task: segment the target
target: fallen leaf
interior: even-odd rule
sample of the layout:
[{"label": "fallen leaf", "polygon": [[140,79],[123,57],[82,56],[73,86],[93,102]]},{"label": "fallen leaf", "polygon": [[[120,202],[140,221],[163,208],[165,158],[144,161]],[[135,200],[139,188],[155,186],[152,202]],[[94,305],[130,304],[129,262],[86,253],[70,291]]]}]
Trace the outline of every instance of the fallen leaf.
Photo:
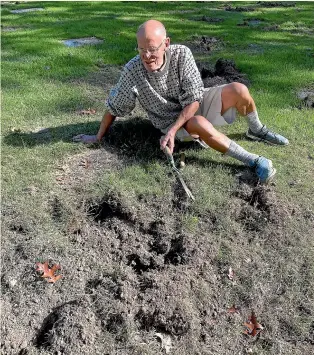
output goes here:
[{"label": "fallen leaf", "polygon": [[235,279],[234,278],[235,273],[234,272],[232,268],[230,267],[229,266],[228,274],[228,278],[231,280]]},{"label": "fallen leaf", "polygon": [[252,313],[247,322],[244,323],[244,326],[248,328],[248,329],[244,331],[244,334],[255,336],[263,329],[262,325],[257,322],[257,319],[255,314],[253,310]]},{"label": "fallen leaf", "polygon": [[55,273],[56,271],[61,269],[60,265],[58,264],[54,264],[50,269],[49,266],[48,261],[44,262],[46,263],[40,263],[38,262],[36,263],[37,269],[35,270],[42,273],[41,277],[46,278],[47,278],[47,281],[51,283],[54,283],[59,280],[62,276],[60,275],[55,275]]},{"label": "fallen leaf", "polygon": [[229,308],[227,312],[231,314],[238,313],[239,313],[239,308],[234,305],[233,306]]},{"label": "fallen leaf", "polygon": [[62,171],[66,171],[67,166],[65,165],[57,165],[56,169],[57,167],[57,169]]},{"label": "fallen leaf", "polygon": [[78,113],[78,114],[83,115],[87,115],[96,114],[96,110],[94,109],[89,108],[86,110],[80,110]]},{"label": "fallen leaf", "polygon": [[79,166],[81,166],[85,168],[86,170],[90,165],[90,161],[86,159],[84,159],[80,161]]},{"label": "fallen leaf", "polygon": [[160,333],[155,333],[155,334],[161,341],[161,346],[164,350],[165,349],[166,354],[168,354],[169,353],[172,346],[171,339],[172,338],[168,335]]},{"label": "fallen leaf", "polygon": [[65,184],[65,180],[64,182],[65,177],[63,176],[58,176],[57,178],[56,176],[56,181],[61,185]]}]

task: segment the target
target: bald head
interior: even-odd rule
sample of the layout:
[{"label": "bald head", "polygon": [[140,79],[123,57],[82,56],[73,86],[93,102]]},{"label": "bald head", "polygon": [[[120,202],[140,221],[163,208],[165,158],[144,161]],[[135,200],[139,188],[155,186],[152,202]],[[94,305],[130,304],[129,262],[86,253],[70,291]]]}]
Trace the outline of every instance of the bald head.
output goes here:
[{"label": "bald head", "polygon": [[166,38],[166,30],[163,24],[160,22],[156,20],[148,20],[140,26],[137,32],[137,39],[147,39],[158,38],[162,39]]},{"label": "bald head", "polygon": [[151,71],[149,72],[160,70],[165,62],[166,55],[166,51],[170,45],[170,39],[166,37],[166,31],[164,26],[161,22],[154,20],[148,20],[139,27],[137,34],[137,40],[138,48],[142,62],[147,71]]}]

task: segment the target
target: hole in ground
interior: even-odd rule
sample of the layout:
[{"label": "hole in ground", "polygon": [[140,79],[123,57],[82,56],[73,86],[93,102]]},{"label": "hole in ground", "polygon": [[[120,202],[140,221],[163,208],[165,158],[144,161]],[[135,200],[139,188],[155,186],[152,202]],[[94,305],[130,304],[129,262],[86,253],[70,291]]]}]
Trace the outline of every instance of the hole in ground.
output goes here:
[{"label": "hole in ground", "polygon": [[129,213],[124,210],[120,202],[115,201],[110,198],[105,198],[99,203],[91,202],[87,210],[88,215],[92,216],[96,222],[102,222],[106,220],[111,218],[116,217],[119,219],[123,219],[127,220],[131,218],[130,217]]},{"label": "hole in ground", "polygon": [[127,256],[127,265],[131,266],[137,274],[141,274],[151,269],[155,269],[157,267],[156,266],[152,257],[146,260],[143,260],[139,255],[135,254],[132,254]]},{"label": "hole in ground", "polygon": [[183,236],[179,236],[178,238],[172,240],[171,242],[171,246],[169,251],[165,256],[165,264],[171,264],[175,265],[182,264],[186,264],[187,260],[186,249],[184,245],[184,241],[185,241]]}]

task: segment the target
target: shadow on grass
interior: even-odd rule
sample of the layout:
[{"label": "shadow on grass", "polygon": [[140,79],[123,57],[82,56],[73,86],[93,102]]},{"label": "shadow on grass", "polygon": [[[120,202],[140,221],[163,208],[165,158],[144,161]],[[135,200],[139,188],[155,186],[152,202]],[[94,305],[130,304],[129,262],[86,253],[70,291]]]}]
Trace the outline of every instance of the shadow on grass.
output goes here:
[{"label": "shadow on grass", "polygon": [[[121,158],[126,157],[145,162],[160,158],[164,159],[164,155],[160,148],[159,141],[162,134],[159,130],[155,128],[149,120],[139,117],[134,118],[122,119],[114,122],[104,140],[104,144],[110,146]],[[61,141],[72,143],[72,137],[83,132],[87,134],[95,134],[99,126],[99,120],[94,122],[75,124],[49,128],[40,133],[11,133],[4,137],[4,143],[11,146],[20,147],[32,148],[39,145],[49,145],[57,143]],[[174,153],[176,153],[183,149],[191,149],[196,150],[203,149],[195,142],[176,142]],[[203,166],[217,166],[221,164],[213,160],[201,159],[196,158],[192,160]],[[234,172],[238,172],[240,167],[236,164],[223,163],[223,165],[229,168]],[[239,138],[243,138],[243,134],[232,134]],[[95,148],[97,144],[89,146]]]}]

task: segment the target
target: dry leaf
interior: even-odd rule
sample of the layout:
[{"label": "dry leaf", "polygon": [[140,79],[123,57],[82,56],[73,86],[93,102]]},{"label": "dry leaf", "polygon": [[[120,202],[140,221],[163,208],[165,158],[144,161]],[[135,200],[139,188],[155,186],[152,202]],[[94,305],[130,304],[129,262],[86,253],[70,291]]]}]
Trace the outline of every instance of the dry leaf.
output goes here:
[{"label": "dry leaf", "polygon": [[65,183],[64,179],[66,178],[63,176],[58,176],[57,178],[56,176],[56,180],[60,185],[61,183],[61,185]]},{"label": "dry leaf", "polygon": [[230,267],[229,268],[228,273],[228,277],[231,281],[232,279],[233,281],[235,274],[232,268]]},{"label": "dry leaf", "polygon": [[86,159],[84,159],[80,161],[79,166],[81,166],[85,168],[86,170],[90,165],[90,161]]},{"label": "dry leaf", "polygon": [[170,353],[170,350],[172,346],[171,339],[172,338],[168,335],[160,333],[155,333],[155,334],[161,341],[161,346],[164,350],[165,349],[166,354]]},{"label": "dry leaf", "polygon": [[54,283],[62,277],[61,275],[55,275],[55,273],[56,271],[61,269],[60,265],[56,264],[54,264],[50,269],[47,261],[44,263],[36,263],[37,268],[36,271],[41,272],[43,272],[42,273],[41,277],[46,278],[47,278],[47,281],[51,283]]},{"label": "dry leaf", "polygon": [[241,313],[239,311],[239,308],[234,305],[233,306],[229,308],[227,312],[231,314],[237,313]]},{"label": "dry leaf", "polygon": [[257,322],[257,319],[255,314],[253,310],[252,313],[250,317],[249,318],[248,322],[245,322],[244,324],[248,329],[243,332],[248,335],[255,336],[263,329],[262,325]]},{"label": "dry leaf", "polygon": [[62,171],[66,171],[67,166],[65,165],[57,165],[56,169],[57,167],[57,169]]},{"label": "dry leaf", "polygon": [[86,110],[80,110],[78,113],[78,114],[83,115],[87,115],[96,114],[96,110],[94,109],[89,108]]}]

